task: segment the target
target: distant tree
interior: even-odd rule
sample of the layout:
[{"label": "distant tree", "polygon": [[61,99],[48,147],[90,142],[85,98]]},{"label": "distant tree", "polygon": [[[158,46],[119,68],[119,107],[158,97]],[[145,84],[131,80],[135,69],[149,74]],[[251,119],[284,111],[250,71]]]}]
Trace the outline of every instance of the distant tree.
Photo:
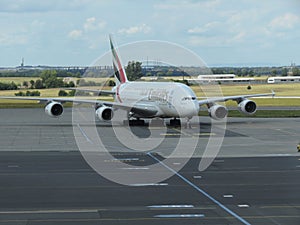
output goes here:
[{"label": "distant tree", "polygon": [[18,88],[18,86],[13,82],[11,82],[8,86],[8,90],[17,90]]},{"label": "distant tree", "polygon": [[274,76],[275,76],[279,73],[278,72],[276,69],[272,69],[271,71],[271,75]]},{"label": "distant tree", "polygon": [[299,76],[300,75],[300,71],[298,67],[294,67],[292,70],[293,76]]},{"label": "distant tree", "polygon": [[71,90],[70,92],[69,90],[68,96],[75,96],[76,90]]},{"label": "distant tree", "polygon": [[40,96],[40,92],[38,91],[26,91],[26,93],[25,93],[21,91],[17,93],[15,93],[15,96]]},{"label": "distant tree", "polygon": [[40,92],[38,91],[26,91],[26,96],[40,96]]},{"label": "distant tree", "polygon": [[287,76],[288,74],[288,69],[287,68],[283,68],[282,72],[282,76]]},{"label": "distant tree", "polygon": [[68,84],[68,87],[75,87],[75,83],[72,81],[71,80]]},{"label": "distant tree", "polygon": [[44,87],[42,80],[38,79],[39,80],[36,80],[35,84],[35,88],[38,89],[43,89]]},{"label": "distant tree", "polygon": [[68,93],[66,91],[62,90],[60,90],[58,94],[58,96],[68,96]]},{"label": "distant tree", "polygon": [[34,88],[35,82],[34,80],[30,80],[31,89],[32,88]]},{"label": "distant tree", "polygon": [[27,88],[28,88],[29,84],[28,81],[23,81],[23,86]]},{"label": "distant tree", "polygon": [[251,78],[252,77],[254,76],[254,72],[251,68],[248,72],[248,74]]},{"label": "distant tree", "polygon": [[129,61],[127,66],[125,70],[127,75],[128,80],[133,81],[138,79],[142,77],[143,75],[142,70],[142,66],[141,68],[142,63],[137,61]]},{"label": "distant tree", "polygon": [[24,92],[20,91],[16,93],[15,92],[15,96],[25,96]]},{"label": "distant tree", "polygon": [[57,71],[55,70],[45,70],[41,72],[40,78],[41,78],[43,83],[44,83],[49,79],[57,78]]}]

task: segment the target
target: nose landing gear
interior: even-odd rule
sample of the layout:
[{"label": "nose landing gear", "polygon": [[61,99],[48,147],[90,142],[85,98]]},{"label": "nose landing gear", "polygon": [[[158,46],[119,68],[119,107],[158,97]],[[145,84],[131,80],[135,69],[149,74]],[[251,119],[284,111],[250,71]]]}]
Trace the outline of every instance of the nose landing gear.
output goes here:
[{"label": "nose landing gear", "polygon": [[185,127],[187,129],[192,129],[191,125],[190,118],[187,118],[186,124]]}]

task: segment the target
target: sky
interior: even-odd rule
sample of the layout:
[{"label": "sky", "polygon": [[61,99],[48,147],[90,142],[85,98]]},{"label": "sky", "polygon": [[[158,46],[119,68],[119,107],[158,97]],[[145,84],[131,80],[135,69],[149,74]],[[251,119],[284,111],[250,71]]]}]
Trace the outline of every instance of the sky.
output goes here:
[{"label": "sky", "polygon": [[[25,65],[78,66],[84,66],[91,65],[96,59],[109,50],[109,34],[112,34],[117,46],[148,40],[154,40],[173,43],[190,50],[196,54],[209,66],[281,66],[288,65],[292,62],[300,65],[300,1],[295,0],[175,0],[36,0],[0,0],[0,67],[19,66],[23,56],[25,60]],[[178,55],[178,59],[184,61],[184,56]]]}]

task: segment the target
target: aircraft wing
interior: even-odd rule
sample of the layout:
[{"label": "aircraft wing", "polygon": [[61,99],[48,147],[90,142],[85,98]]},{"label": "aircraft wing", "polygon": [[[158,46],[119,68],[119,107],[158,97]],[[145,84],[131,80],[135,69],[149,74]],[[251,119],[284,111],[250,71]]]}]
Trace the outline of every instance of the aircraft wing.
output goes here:
[{"label": "aircraft wing", "polygon": [[128,104],[120,103],[105,101],[89,99],[77,98],[47,98],[33,97],[29,97],[1,96],[0,99],[6,99],[23,100],[27,100],[38,101],[38,103],[43,103],[47,104],[49,102],[53,102],[53,101],[62,103],[71,102],[81,104],[89,104],[101,106],[106,106],[118,109],[121,109],[132,112],[139,115],[147,117],[155,116],[157,114],[158,110],[156,106],[154,105],[149,104],[140,102],[133,104]]},{"label": "aircraft wing", "polygon": [[63,88],[66,90],[70,90],[81,91],[86,92],[97,93],[99,95],[114,95],[115,93],[115,91],[103,90],[88,89],[76,88]]},{"label": "aircraft wing", "polygon": [[257,94],[247,95],[232,96],[216,97],[208,98],[203,100],[199,100],[199,105],[209,104],[217,102],[225,102],[229,100],[231,100],[239,102],[245,99],[250,98],[256,97],[273,96],[273,97],[275,96],[275,92],[273,90],[272,93]]}]

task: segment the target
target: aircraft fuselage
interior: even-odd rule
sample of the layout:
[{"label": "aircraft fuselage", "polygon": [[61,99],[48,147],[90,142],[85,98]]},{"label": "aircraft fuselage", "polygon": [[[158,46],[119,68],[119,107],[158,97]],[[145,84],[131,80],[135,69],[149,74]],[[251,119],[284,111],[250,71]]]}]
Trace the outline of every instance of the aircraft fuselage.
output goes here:
[{"label": "aircraft fuselage", "polygon": [[124,103],[133,105],[146,103],[144,104],[150,105],[157,108],[158,112],[155,116],[168,118],[174,117],[187,118],[191,118],[198,115],[199,109],[199,104],[196,96],[192,89],[186,85],[181,83],[167,82],[128,82],[121,84],[114,89],[116,90],[115,101],[119,103]]}]

